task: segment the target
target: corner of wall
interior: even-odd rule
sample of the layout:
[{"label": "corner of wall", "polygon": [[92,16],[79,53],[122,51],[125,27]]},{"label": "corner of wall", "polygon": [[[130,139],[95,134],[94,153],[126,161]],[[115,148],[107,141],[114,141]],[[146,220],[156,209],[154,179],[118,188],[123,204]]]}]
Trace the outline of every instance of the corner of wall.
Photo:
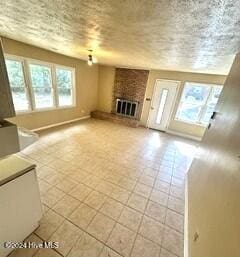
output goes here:
[{"label": "corner of wall", "polygon": [[115,68],[114,66],[109,66],[99,65],[98,82],[98,93],[97,106],[97,110],[110,113],[112,109],[112,96],[114,88]]}]

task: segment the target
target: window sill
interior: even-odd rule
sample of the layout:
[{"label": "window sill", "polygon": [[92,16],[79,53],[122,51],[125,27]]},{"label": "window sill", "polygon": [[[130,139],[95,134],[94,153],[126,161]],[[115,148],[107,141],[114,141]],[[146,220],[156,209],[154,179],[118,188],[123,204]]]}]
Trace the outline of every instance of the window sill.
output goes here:
[{"label": "window sill", "polygon": [[23,111],[16,111],[16,116],[18,116],[30,114],[39,113],[53,111],[63,110],[67,109],[71,109],[76,107],[76,105],[72,105],[70,106],[66,106],[49,108],[45,108],[33,110]]},{"label": "window sill", "polygon": [[178,119],[174,119],[174,121],[175,121],[187,124],[188,125],[193,125],[205,128],[207,128],[208,125],[206,125],[201,123],[186,121]]}]

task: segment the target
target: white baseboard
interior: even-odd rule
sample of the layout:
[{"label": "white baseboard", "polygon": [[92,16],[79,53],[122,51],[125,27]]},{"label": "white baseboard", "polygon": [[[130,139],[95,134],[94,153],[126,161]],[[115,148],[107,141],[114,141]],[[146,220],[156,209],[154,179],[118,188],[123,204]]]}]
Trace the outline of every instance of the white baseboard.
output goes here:
[{"label": "white baseboard", "polygon": [[198,141],[201,141],[202,139],[202,138],[190,135],[175,131],[171,130],[170,130],[165,131],[169,134],[170,134],[186,138]]},{"label": "white baseboard", "polygon": [[67,124],[75,122],[82,120],[89,119],[90,117],[90,115],[88,115],[78,118],[70,120],[69,120],[62,122],[49,125],[34,129],[31,130],[34,132],[35,132],[51,128]]}]

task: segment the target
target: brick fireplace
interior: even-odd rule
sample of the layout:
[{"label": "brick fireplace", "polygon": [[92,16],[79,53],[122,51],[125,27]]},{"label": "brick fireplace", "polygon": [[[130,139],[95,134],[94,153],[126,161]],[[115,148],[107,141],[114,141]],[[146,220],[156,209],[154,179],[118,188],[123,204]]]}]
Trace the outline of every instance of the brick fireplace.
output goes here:
[{"label": "brick fireplace", "polygon": [[[112,102],[112,113],[119,114],[119,112],[117,109],[117,101],[121,100],[123,102],[127,102],[124,110],[127,114],[127,106],[134,103],[137,103],[136,107],[137,109],[135,114],[132,118],[139,120],[141,116],[143,105],[149,71],[147,70],[132,69],[120,68],[116,68],[114,88]],[[130,118],[131,119],[131,115],[124,115]]]},{"label": "brick fireplace", "polygon": [[91,113],[91,116],[94,118],[112,121],[112,122],[126,125],[132,127],[139,127],[140,121],[143,105],[146,88],[149,71],[147,70],[132,69],[120,68],[116,68],[115,73],[115,78],[112,96],[112,109],[111,113],[96,110]]}]

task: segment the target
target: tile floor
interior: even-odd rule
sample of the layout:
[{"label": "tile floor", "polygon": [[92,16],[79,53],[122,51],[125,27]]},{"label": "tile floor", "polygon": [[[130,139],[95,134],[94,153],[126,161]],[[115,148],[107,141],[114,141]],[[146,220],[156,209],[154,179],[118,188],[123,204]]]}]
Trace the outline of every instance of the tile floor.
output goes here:
[{"label": "tile floor", "polygon": [[15,250],[10,256],[39,257],[53,257],[57,256],[80,257],[179,257],[183,256],[184,208],[184,178],[192,159],[196,146],[194,142],[155,131],[142,128],[130,128],[103,121],[91,119],[83,122],[57,128],[42,132],[39,142],[19,154],[37,164],[37,172],[44,214],[39,227],[27,240],[37,242],[46,241],[57,241],[61,246],[57,249],[40,249]]}]

